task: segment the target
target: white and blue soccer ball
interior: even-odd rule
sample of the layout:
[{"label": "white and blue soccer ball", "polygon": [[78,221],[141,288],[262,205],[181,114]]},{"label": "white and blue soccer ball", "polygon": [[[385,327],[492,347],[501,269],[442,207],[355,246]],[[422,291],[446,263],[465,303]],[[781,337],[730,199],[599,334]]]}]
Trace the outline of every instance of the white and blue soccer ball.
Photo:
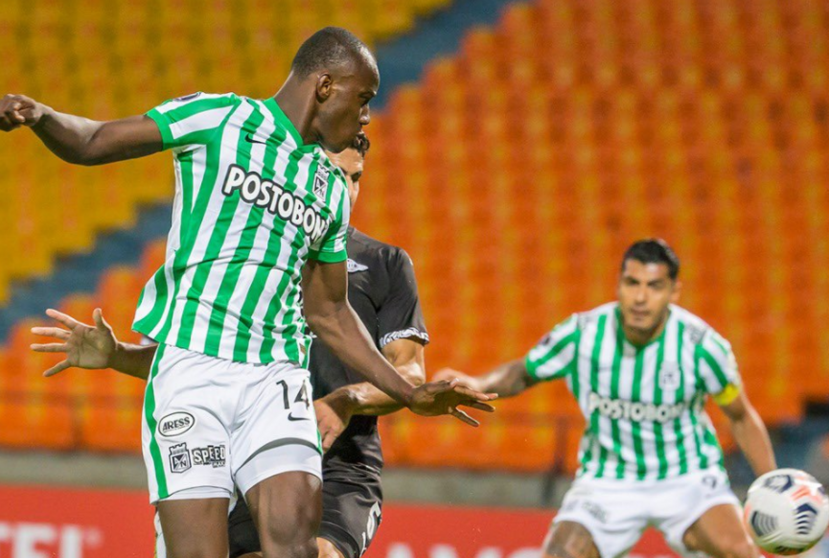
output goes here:
[{"label": "white and blue soccer ball", "polygon": [[744,509],[744,516],[749,532],[758,546],[769,552],[780,555],[792,555],[804,552],[818,543],[826,532],[829,525],[829,499],[823,486],[813,477],[806,472],[795,469],[779,469],[760,476],[750,487]]}]

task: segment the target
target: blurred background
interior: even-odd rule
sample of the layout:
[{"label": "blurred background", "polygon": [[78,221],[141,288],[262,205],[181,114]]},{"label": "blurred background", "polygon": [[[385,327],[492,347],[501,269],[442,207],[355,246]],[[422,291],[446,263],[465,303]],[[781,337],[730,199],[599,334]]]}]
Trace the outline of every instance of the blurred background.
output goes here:
[{"label": "blurred background", "polygon": [[[297,46],[318,28],[331,24],[347,27],[376,48],[383,82],[367,132],[372,142],[353,224],[368,234],[406,249],[415,262],[431,343],[426,352],[429,371],[449,366],[475,374],[524,354],[548,329],[572,313],[612,300],[621,253],[639,237],[663,236],[682,259],[682,305],[702,317],[732,342],[749,395],[770,427],[780,466],[802,468],[829,484],[829,9],[828,0],[134,0],[4,0],[0,28],[0,91],[26,94],[61,110],[105,120],[143,113],[164,100],[197,91],[270,97],[282,83]],[[163,259],[173,185],[170,154],[93,169],[69,166],[50,154],[30,132],[0,136],[0,238],[5,248],[0,267],[0,488],[0,557],[23,525],[52,525],[41,547],[13,558],[58,556],[76,540],[82,556],[96,556],[111,544],[111,530],[137,526],[135,556],[150,555],[151,533],[140,452],[142,382],[114,374],[73,371],[46,381],[39,374],[57,360],[30,352],[30,327],[46,323],[42,311],[52,306],[89,321],[99,305],[121,338],[138,341],[129,331],[140,288]],[[478,430],[449,419],[420,419],[405,411],[382,420],[389,513],[370,556],[530,557],[573,474],[583,421],[563,383],[550,383],[499,406]],[[711,410],[738,494],[753,480],[718,410]],[[652,536],[638,552],[646,556],[669,552]],[[463,522],[478,522],[476,534],[449,540]]]}]

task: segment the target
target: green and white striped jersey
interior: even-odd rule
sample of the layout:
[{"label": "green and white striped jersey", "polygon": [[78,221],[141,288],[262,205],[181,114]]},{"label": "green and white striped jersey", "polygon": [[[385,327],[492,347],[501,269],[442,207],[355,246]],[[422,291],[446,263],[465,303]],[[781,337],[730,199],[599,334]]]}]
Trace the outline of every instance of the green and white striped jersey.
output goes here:
[{"label": "green and white striped jersey", "polygon": [[677,306],[671,306],[668,320],[661,336],[644,347],[636,347],[627,341],[620,325],[620,312],[617,303],[609,303],[589,312],[576,314],[557,326],[530,351],[526,358],[527,372],[539,381],[565,378],[586,419],[585,431],[581,444],[579,477],[636,480],[665,479],[712,467],[722,468],[722,452],[709,418],[703,408],[707,396],[735,392],[741,382],[730,344],[698,317]]},{"label": "green and white striped jersey", "polygon": [[136,313],[133,329],[159,342],[221,358],[250,363],[265,363],[282,360],[304,362],[309,346],[301,305],[300,272],[307,258],[336,263],[347,259],[345,246],[350,208],[344,176],[317,144],[304,144],[300,135],[272,98],[262,101],[230,94],[216,95],[199,93],[167,102],[146,113],[161,130],[164,149],[173,149],[176,180],[172,225],[167,241],[166,261],[145,286]]}]

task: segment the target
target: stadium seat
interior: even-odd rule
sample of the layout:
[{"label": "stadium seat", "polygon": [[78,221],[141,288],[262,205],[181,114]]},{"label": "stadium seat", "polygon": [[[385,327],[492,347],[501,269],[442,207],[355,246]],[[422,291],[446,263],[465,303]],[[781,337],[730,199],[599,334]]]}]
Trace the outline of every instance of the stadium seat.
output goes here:
[{"label": "stadium seat", "polygon": [[[559,320],[612,299],[619,255],[634,239],[661,235],[674,245],[683,261],[683,305],[704,317],[733,344],[747,390],[765,420],[773,424],[798,419],[808,398],[829,398],[829,308],[827,163],[829,104],[829,52],[825,47],[825,9],[817,2],[697,1],[534,0],[506,3],[498,24],[467,28],[457,53],[431,61],[418,82],[398,88],[367,130],[373,141],[354,224],[369,234],[406,248],[415,263],[432,344],[426,353],[430,371],[449,366],[476,374],[521,355]],[[141,112],[159,101],[192,90],[244,89],[255,97],[273,94],[272,76],[285,71],[297,42],[322,23],[341,22],[374,41],[408,30],[416,17],[448,5],[449,0],[384,0],[331,2],[290,0],[277,10],[270,1],[245,0],[237,6],[240,25],[255,30],[243,39],[224,6],[192,14],[160,4],[161,14],[90,3],[88,18],[61,22],[60,0],[22,11],[16,5],[0,23],[0,47],[18,27],[44,33],[66,24],[71,33],[112,25],[112,44],[74,39],[65,45],[53,35],[31,46],[35,60],[55,60],[31,73],[9,71],[0,76],[4,88],[54,96],[56,108],[76,108],[106,118]],[[131,225],[140,204],[169,199],[171,179],[168,155],[99,170],[71,168],[49,156],[30,134],[18,134],[13,148],[0,151],[0,190],[9,202],[0,211],[0,235],[17,249],[0,265],[0,302],[8,296],[10,280],[52,272],[55,255],[89,249],[100,230]],[[542,471],[553,466],[574,472],[583,419],[563,383],[551,383],[515,400],[502,401],[484,429],[470,429],[449,419],[426,420],[403,413],[380,421],[387,460],[394,465]],[[107,451],[135,451],[142,383],[123,376],[80,374],[44,381],[38,376],[49,360],[28,353],[28,322],[22,322],[0,352],[0,419],[44,429],[29,441],[0,431],[0,444],[63,447],[70,444]],[[85,320],[98,303],[121,335],[127,335],[139,289],[164,261],[166,248],[161,240],[148,246],[137,266],[107,270],[92,298],[69,298],[64,305]],[[216,61],[191,45],[208,31],[215,42]],[[22,402],[8,395],[22,390],[29,394]],[[323,19],[321,5],[332,7]]]}]

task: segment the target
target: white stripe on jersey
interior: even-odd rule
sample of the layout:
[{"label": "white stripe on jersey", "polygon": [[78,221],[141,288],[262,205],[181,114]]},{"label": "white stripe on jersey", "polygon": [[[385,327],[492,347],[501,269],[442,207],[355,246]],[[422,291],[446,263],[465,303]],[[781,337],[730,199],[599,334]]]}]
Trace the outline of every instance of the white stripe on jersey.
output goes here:
[{"label": "white stripe on jersey", "polygon": [[[225,196],[219,187],[211,185],[205,185],[212,188],[208,205],[194,242],[194,246],[187,263],[187,268],[179,283],[179,289],[176,297],[172,325],[167,338],[173,340],[178,339],[183,314],[187,300],[187,295],[192,285],[199,266],[197,264],[204,261],[211,234],[216,225]],[[245,121],[253,114],[253,109],[250,104],[243,102],[231,116],[231,124],[224,127],[216,183],[227,171],[228,167],[236,162],[237,150],[241,130]],[[159,332],[164,322],[160,322]],[[206,301],[209,299],[201,298]]]}]

